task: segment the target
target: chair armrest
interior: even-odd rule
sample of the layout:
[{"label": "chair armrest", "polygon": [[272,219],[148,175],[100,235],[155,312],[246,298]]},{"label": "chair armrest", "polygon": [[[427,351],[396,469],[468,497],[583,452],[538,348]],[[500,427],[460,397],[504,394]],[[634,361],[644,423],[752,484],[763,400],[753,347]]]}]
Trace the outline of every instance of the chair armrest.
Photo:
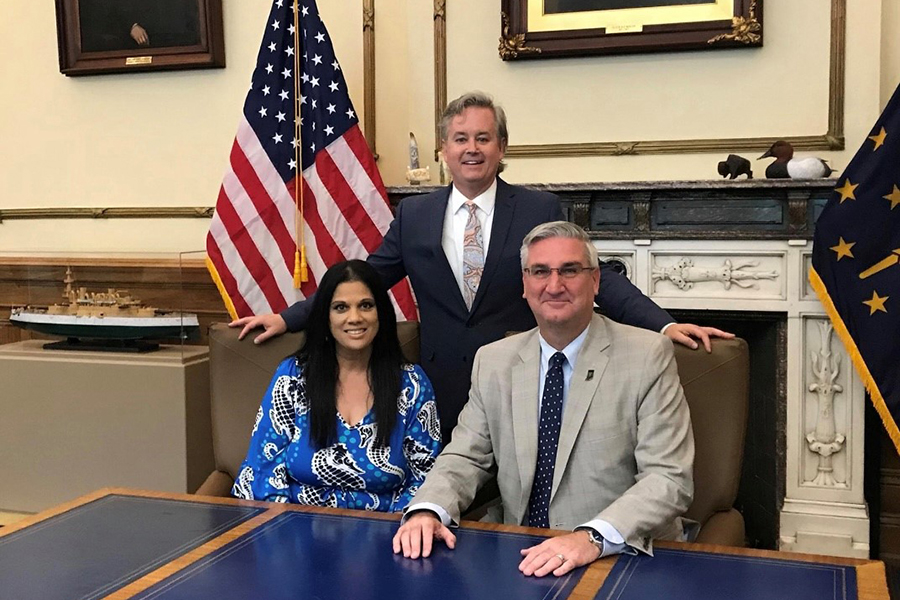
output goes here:
[{"label": "chair armrest", "polygon": [[221,471],[213,471],[195,493],[196,495],[200,495],[220,497],[230,497],[232,488],[234,481],[228,474]]}]

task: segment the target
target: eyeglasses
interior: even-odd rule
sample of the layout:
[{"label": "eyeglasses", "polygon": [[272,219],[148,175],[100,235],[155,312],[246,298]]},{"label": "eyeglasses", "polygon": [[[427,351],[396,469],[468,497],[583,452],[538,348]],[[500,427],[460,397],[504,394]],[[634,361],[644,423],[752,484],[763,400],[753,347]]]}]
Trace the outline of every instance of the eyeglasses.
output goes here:
[{"label": "eyeglasses", "polygon": [[591,267],[578,264],[569,264],[558,268],[553,268],[541,265],[528,268],[523,268],[523,272],[539,280],[543,280],[548,279],[553,271],[556,271],[559,277],[565,279],[573,279],[585,271],[593,271],[598,267]]}]

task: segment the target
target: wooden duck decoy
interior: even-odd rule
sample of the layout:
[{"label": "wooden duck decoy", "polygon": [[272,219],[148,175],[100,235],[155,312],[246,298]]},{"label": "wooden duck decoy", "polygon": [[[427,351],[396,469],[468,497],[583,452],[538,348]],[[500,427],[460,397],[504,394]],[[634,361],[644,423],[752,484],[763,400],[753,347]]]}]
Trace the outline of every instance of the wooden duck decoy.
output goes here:
[{"label": "wooden duck decoy", "polygon": [[794,150],[791,144],[782,140],[778,140],[759,159],[773,157],[777,160],[768,166],[765,173],[767,178],[781,178],[808,179],[828,177],[834,170],[830,168],[825,160],[816,157],[798,158],[793,158]]}]

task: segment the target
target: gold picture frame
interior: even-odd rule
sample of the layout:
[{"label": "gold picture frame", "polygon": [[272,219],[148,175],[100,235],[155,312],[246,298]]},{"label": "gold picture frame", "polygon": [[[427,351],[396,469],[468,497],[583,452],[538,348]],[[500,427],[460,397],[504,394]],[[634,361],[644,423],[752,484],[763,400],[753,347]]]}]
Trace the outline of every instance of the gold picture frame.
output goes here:
[{"label": "gold picture frame", "polygon": [[762,0],[502,0],[502,34],[498,49],[501,58],[506,61],[591,55],[746,47],[762,46],[763,41]]},{"label": "gold picture frame", "polygon": [[[598,141],[571,143],[528,144],[509,145],[505,156],[512,158],[544,158],[707,153],[766,150],[779,138],[788,141],[799,151],[837,151],[845,149],[844,125],[846,66],[846,0],[830,0],[830,38],[827,127],[825,133],[794,136],[686,139],[682,140]],[[440,140],[437,131],[439,116],[447,104],[446,53],[446,40],[447,30],[445,0],[434,0],[435,89],[434,94],[436,120],[435,156],[440,148]],[[439,63],[442,67],[441,72],[436,68]]]}]

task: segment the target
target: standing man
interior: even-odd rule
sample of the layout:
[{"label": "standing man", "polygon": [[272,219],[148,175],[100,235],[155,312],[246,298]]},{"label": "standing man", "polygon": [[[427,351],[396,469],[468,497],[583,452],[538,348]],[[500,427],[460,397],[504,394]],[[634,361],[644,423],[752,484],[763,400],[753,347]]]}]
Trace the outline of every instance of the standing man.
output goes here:
[{"label": "standing man", "polygon": [[[468,394],[472,362],[478,348],[502,338],[508,331],[524,331],[534,327],[535,319],[522,297],[523,288],[518,253],[523,237],[537,224],[564,219],[558,196],[508,184],[498,177],[509,138],[504,111],[483,93],[468,93],[450,102],[441,120],[442,150],[454,183],[429,194],[407,198],[398,204],[394,220],[379,249],[367,259],[379,272],[389,288],[408,275],[417,299],[420,316],[420,362],[433,384],[439,408],[444,439],[448,440]],[[716,329],[675,323],[671,316],[646,297],[624,277],[602,266],[604,283],[595,299],[603,313],[614,320],[659,332],[692,348],[698,346],[692,337],[699,338],[709,351],[709,335],[732,337]],[[266,330],[255,338],[256,343],[289,330],[303,329],[311,306],[309,299],[295,304],[278,315],[263,315],[235,320],[231,325],[244,327],[239,337],[260,326]]]},{"label": "standing man", "polygon": [[393,541],[394,552],[413,559],[430,555],[434,537],[453,548],[457,540],[448,527],[456,524],[479,488],[497,472],[502,514],[488,514],[504,523],[575,531],[524,549],[519,569],[526,575],[562,575],[602,556],[622,552],[652,552],[652,538],[685,539],[683,515],[692,501],[694,445],[689,410],[679,381],[672,343],[663,336],[612,321],[592,311],[601,278],[596,254],[585,232],[570,222],[540,224],[524,238],[521,255],[525,297],[539,327],[482,347],[475,358],[469,398],[452,437],[418,491]]}]

